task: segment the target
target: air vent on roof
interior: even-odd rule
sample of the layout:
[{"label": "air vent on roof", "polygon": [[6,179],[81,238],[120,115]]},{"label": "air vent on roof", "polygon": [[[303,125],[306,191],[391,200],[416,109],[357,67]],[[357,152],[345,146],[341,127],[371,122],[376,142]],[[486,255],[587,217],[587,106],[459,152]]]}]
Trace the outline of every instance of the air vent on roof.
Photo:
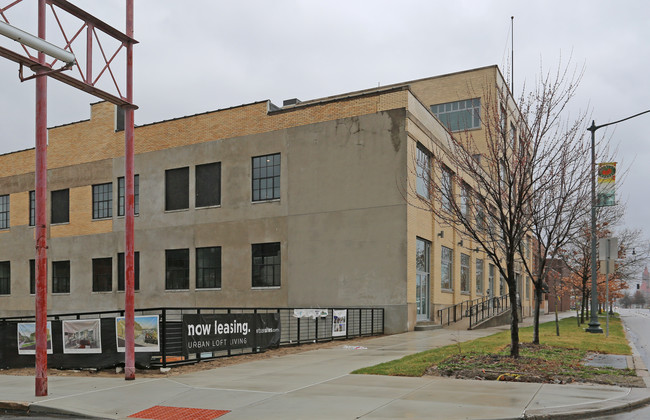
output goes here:
[{"label": "air vent on roof", "polygon": [[283,101],[283,107],[287,106],[296,105],[302,102],[300,100],[296,98],[291,98],[293,99],[288,99]]}]

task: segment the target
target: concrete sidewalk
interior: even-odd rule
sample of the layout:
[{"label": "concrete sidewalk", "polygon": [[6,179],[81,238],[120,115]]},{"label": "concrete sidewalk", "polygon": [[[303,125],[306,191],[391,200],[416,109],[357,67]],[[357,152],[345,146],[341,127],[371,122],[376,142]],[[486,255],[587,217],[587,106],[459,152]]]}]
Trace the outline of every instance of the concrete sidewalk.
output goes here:
[{"label": "concrete sidewalk", "polygon": [[[625,410],[650,402],[650,390],[644,389],[589,385],[560,385],[459,380],[435,377],[408,378],[348,374],[355,369],[376,364],[428,349],[493,334],[508,327],[495,327],[476,331],[459,331],[447,329],[406,333],[372,339],[357,343],[353,340],[342,342],[338,346],[171,377],[142,378],[127,382],[122,379],[54,376],[48,378],[50,396],[34,398],[34,377],[0,375],[0,409],[14,403],[32,412],[49,413],[67,413],[93,418],[124,418],[155,406],[176,407],[230,411],[222,416],[224,420],[247,419],[400,419],[404,418],[479,419],[562,418],[593,415]],[[542,322],[553,320],[552,316],[544,316]],[[364,348],[354,349],[355,344],[361,344]]]}]

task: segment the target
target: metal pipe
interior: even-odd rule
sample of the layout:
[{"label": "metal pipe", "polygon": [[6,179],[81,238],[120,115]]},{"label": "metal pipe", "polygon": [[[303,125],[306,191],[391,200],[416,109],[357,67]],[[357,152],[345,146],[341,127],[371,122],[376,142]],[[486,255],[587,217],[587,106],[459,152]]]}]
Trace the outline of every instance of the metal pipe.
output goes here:
[{"label": "metal pipe", "polygon": [[[125,217],[125,336],[125,380],[135,380],[134,343],[134,111],[132,107],[128,107],[125,111],[125,186],[126,190]],[[126,98],[128,103],[133,103],[133,43],[127,43],[126,78]],[[133,38],[133,0],[126,0],[126,36]]]},{"label": "metal pipe", "polygon": [[[39,29],[39,37],[36,37],[28,33],[10,25],[0,20],[0,34],[20,43],[35,49],[41,53],[45,54],[63,62],[68,66],[71,66],[75,64],[75,58],[74,54],[44,40],[45,38],[40,36],[40,26]],[[44,61],[40,64],[45,64],[45,59]]]},{"label": "metal pipe", "polygon": [[[35,396],[48,396],[47,366],[47,236],[46,200],[47,182],[47,77],[42,75],[36,79],[35,142],[36,153],[35,172],[36,247],[35,284],[36,293],[35,304]],[[38,0],[38,34],[43,40],[46,35],[46,5],[45,0]],[[45,64],[45,54],[39,51],[38,60],[40,64]],[[37,71],[37,75],[46,71],[42,69]]]},{"label": "metal pipe", "polygon": [[599,323],[598,318],[597,269],[596,241],[596,202],[595,185],[596,169],[595,146],[595,132],[599,127],[595,126],[595,121],[592,120],[592,124],[588,129],[591,133],[591,169],[590,173],[591,179],[591,261],[591,275],[592,279],[591,292],[591,310],[589,326],[585,331],[593,333],[604,333]]}]

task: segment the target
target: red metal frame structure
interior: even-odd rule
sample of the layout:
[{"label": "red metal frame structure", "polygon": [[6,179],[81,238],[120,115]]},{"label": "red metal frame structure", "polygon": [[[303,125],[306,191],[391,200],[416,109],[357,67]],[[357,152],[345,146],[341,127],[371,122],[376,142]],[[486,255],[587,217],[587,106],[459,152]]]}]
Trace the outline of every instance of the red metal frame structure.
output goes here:
[{"label": "red metal frame structure", "polygon": [[[48,5],[66,43],[64,49],[73,53],[73,45],[85,29],[86,53],[85,72],[77,61],[70,67],[78,69],[79,79],[64,73],[70,66],[55,69],[56,59],[48,64],[44,53],[38,52],[35,57],[26,46],[21,44],[24,55],[0,46],[0,55],[19,64],[21,81],[36,78],[36,193],[36,296],[35,313],[36,357],[35,396],[48,396],[47,373],[47,219],[46,211],[47,189],[47,78],[42,76],[49,76],[121,107],[125,110],[125,177],[126,181],[125,250],[125,380],[135,379],[134,346],[134,157],[134,110],[138,108],[133,103],[133,45],[137,43],[133,38],[133,0],[126,0],[126,35],[65,0],[38,0],[38,38],[46,39],[46,15]],[[114,59],[122,49],[126,49],[126,80],[125,97],[121,92],[111,67]],[[71,37],[67,34],[59,17],[60,12],[75,16],[82,24]],[[119,42],[119,47],[110,57],[105,54],[97,30]],[[97,75],[93,77],[93,47],[96,42],[104,61]],[[96,87],[96,83],[107,72],[110,76],[116,91],[112,93]],[[0,8],[0,19],[8,24],[7,11],[24,0],[14,0],[9,5]],[[36,73],[32,76],[23,77],[23,67],[28,67]]]}]

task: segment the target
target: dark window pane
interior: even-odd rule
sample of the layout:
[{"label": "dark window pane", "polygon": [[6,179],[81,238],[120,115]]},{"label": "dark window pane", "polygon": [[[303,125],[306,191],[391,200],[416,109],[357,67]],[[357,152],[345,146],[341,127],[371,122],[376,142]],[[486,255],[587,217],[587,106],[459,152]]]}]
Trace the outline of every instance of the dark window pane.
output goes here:
[{"label": "dark window pane", "polygon": [[69,223],[69,192],[68,188],[63,190],[53,191],[51,193],[51,224],[62,223]]},{"label": "dark window pane", "polygon": [[30,285],[30,294],[34,295],[35,293],[35,261],[36,260],[33,259],[29,260],[29,265]]},{"label": "dark window pane", "polygon": [[[125,253],[118,253],[118,280],[117,291],[125,291]],[[135,251],[134,254],[134,290],[139,290],[140,260],[139,256],[139,252]]]},{"label": "dark window pane", "polygon": [[35,191],[30,191],[29,194],[29,226],[35,226]]},{"label": "dark window pane", "polygon": [[93,266],[93,286],[92,291],[97,292],[112,291],[112,258],[108,258],[98,258],[92,260]]},{"label": "dark window pane", "polygon": [[281,155],[278,153],[276,154],[257,157],[252,158],[252,201],[260,201],[280,198],[280,169]]},{"label": "dark window pane", "polygon": [[185,209],[189,208],[189,167],[182,168],[172,169],[165,171],[165,210],[172,210]]},{"label": "dark window pane", "polygon": [[196,288],[221,288],[221,247],[207,247],[205,248],[196,248]]},{"label": "dark window pane", "polygon": [[166,289],[169,290],[179,290],[177,289],[185,290],[189,289],[189,249],[176,249],[174,250],[166,250]]},{"label": "dark window pane", "polygon": [[0,295],[9,295],[11,291],[10,285],[11,281],[10,270],[10,264],[9,260],[4,262],[0,262]]},{"label": "dark window pane", "polygon": [[252,244],[252,287],[272,287],[281,285],[281,277],[280,272],[281,262],[280,243],[267,243],[263,244]]},{"label": "dark window pane", "polygon": [[196,201],[195,206],[200,207],[220,205],[221,163],[210,163],[212,164],[196,165],[195,172],[196,181],[195,185],[196,193]]},{"label": "dark window pane", "polygon": [[[125,198],[126,194],[125,185],[125,177],[118,177],[118,216],[125,216],[125,207],[126,203]],[[134,214],[139,214],[139,176],[137,173],[134,177]]]},{"label": "dark window pane", "polygon": [[52,293],[70,293],[70,261],[57,261],[52,263]]},{"label": "dark window pane", "polygon": [[112,183],[104,183],[106,184],[93,185],[93,219],[112,218]]},{"label": "dark window pane", "polygon": [[9,214],[10,206],[10,195],[2,195],[0,198],[0,229],[5,229],[9,228],[10,222]]}]

